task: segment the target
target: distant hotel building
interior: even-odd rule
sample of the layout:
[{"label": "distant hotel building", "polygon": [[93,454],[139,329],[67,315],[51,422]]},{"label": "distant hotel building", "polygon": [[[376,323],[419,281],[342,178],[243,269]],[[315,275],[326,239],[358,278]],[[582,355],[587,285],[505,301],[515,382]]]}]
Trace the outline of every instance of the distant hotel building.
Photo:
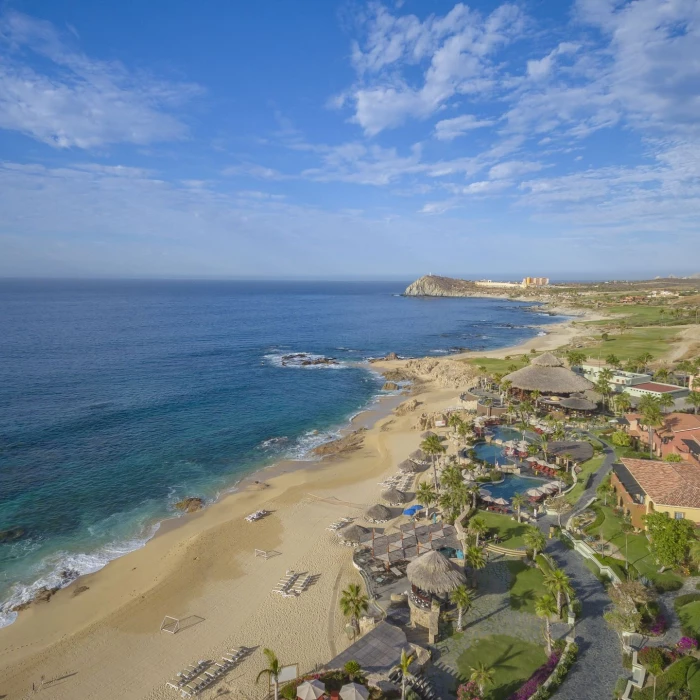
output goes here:
[{"label": "distant hotel building", "polygon": [[475,282],[475,285],[484,287],[503,288],[522,288],[536,286],[540,287],[549,285],[549,278],[539,277],[524,277],[521,283],[515,282],[504,282],[488,280],[480,280]]},{"label": "distant hotel building", "polygon": [[522,283],[521,287],[540,286],[547,286],[549,283],[549,278],[541,277],[524,277]]}]

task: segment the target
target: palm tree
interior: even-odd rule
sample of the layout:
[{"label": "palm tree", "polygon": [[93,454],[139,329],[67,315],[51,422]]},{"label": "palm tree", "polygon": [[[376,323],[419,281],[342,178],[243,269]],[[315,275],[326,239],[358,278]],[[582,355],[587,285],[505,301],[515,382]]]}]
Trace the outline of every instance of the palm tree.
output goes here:
[{"label": "palm tree", "polygon": [[458,608],[458,614],[457,627],[458,631],[462,631],[463,627],[463,614],[469,611],[473,604],[472,592],[464,585],[460,585],[450,593],[450,600]]},{"label": "palm tree", "polygon": [[582,365],[587,359],[587,355],[583,352],[574,350],[567,352],[566,356],[568,362],[571,367],[578,366]]},{"label": "palm tree", "polygon": [[661,367],[656,371],[654,375],[654,379],[663,382],[667,382],[670,377],[670,373],[669,369],[665,367]]},{"label": "palm tree", "polygon": [[686,398],[687,402],[694,407],[694,412],[696,416],[700,407],[700,391],[691,390]]},{"label": "palm tree", "polygon": [[609,381],[603,377],[602,372],[595,385],[596,391],[602,395],[603,399],[603,403],[609,406],[609,396],[611,392],[611,387]]},{"label": "palm tree", "polygon": [[566,462],[567,471],[571,468],[573,472],[573,456],[571,453],[567,452],[562,455],[562,457]]},{"label": "palm tree", "polygon": [[282,669],[282,665],[274,652],[268,648],[264,648],[263,652],[267,660],[268,666],[259,673],[256,679],[256,685],[262,676],[267,676],[272,681],[274,689],[274,700],[278,700],[279,696],[279,676]]},{"label": "palm tree", "polygon": [[642,419],[642,423],[648,428],[649,450],[650,458],[653,458],[653,438],[654,428],[659,427],[663,424],[663,416],[658,399],[650,395],[644,395],[640,401],[639,405],[639,409]]},{"label": "palm tree", "polygon": [[407,682],[407,677],[410,675],[409,670],[411,665],[416,655],[412,653],[407,654],[405,650],[402,650],[399,665],[402,673],[402,677],[401,700],[406,700]]},{"label": "palm tree", "polygon": [[421,482],[417,488],[415,497],[418,503],[424,506],[427,510],[426,516],[430,517],[430,507],[437,501],[437,495],[433,486],[426,482]]},{"label": "palm tree", "polygon": [[615,354],[611,353],[605,359],[606,363],[611,366],[617,369],[619,368],[621,363],[619,358]]},{"label": "palm tree", "polygon": [[476,539],[475,543],[478,548],[479,544],[479,537],[485,533],[488,529],[485,522],[482,518],[476,516],[471,518],[469,522],[468,527],[469,532],[475,535]]},{"label": "palm tree", "polygon": [[535,609],[537,616],[543,618],[545,623],[545,639],[547,655],[551,655],[552,651],[552,638],[551,633],[550,618],[557,613],[557,608],[555,598],[550,594],[545,594],[536,600],[535,605]]},{"label": "palm tree", "polygon": [[659,406],[662,410],[663,413],[665,413],[667,409],[675,407],[675,402],[673,398],[670,394],[664,393],[659,398]]},{"label": "palm tree", "polygon": [[359,584],[352,583],[342,592],[339,603],[342,612],[345,617],[349,618],[354,631],[354,637],[359,631],[359,619],[362,614],[368,610],[368,597],[363,593]]},{"label": "palm tree", "polygon": [[523,506],[527,505],[528,500],[524,494],[520,493],[515,493],[511,501],[512,507],[516,509],[518,523],[522,522],[521,521],[521,510]]},{"label": "palm tree", "polygon": [[506,398],[508,398],[510,389],[512,388],[512,382],[509,380],[502,380],[500,387]]},{"label": "palm tree", "polygon": [[474,586],[476,586],[476,571],[483,569],[486,565],[485,558],[482,549],[476,546],[469,546],[465,552],[465,562],[471,569],[473,573],[473,578]]},{"label": "palm tree", "polygon": [[563,423],[556,423],[555,427],[552,433],[552,436],[556,442],[556,440],[563,440],[566,436],[566,432],[562,424]]},{"label": "palm tree", "polygon": [[549,444],[545,435],[544,434],[539,437],[538,443],[539,449],[541,449],[544,455],[545,461],[548,461],[548,452]]},{"label": "palm tree", "polygon": [[424,439],[420,446],[425,453],[431,455],[432,459],[433,472],[434,476],[434,484],[436,492],[439,490],[436,466],[436,458],[438,454],[442,454],[446,452],[446,448],[442,443],[437,435],[431,435]]},{"label": "palm tree", "polygon": [[617,411],[623,414],[629,411],[632,404],[631,399],[629,395],[623,392],[617,395],[615,399],[615,407]]},{"label": "palm tree", "polygon": [[544,583],[550,593],[556,596],[557,613],[560,618],[562,613],[563,596],[566,595],[568,599],[573,593],[573,589],[568,575],[562,569],[554,569],[545,574]]},{"label": "palm tree", "polygon": [[642,372],[646,372],[647,367],[649,363],[653,360],[653,355],[647,352],[640,355],[637,359],[638,364],[641,368]]},{"label": "palm tree", "polygon": [[536,559],[538,552],[542,552],[546,544],[546,540],[544,534],[535,526],[529,526],[523,538],[526,546],[533,550],[533,560]]},{"label": "palm tree", "polygon": [[492,683],[495,674],[494,670],[488,667],[483,662],[479,662],[476,667],[471,667],[472,672],[470,676],[470,681],[474,683],[478,686],[480,694],[483,696],[485,691],[486,686]]}]

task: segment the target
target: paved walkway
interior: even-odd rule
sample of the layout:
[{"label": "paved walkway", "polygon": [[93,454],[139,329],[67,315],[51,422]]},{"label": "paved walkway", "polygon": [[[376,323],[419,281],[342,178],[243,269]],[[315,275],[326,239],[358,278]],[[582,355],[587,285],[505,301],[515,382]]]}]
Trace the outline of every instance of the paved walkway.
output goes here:
[{"label": "paved walkway", "polygon": [[[512,575],[503,557],[492,557],[486,567],[477,573],[477,595],[472,608],[464,617],[466,626],[463,633],[438,642],[432,663],[428,669],[427,676],[440,698],[454,697],[457,685],[466,682],[468,678],[459,676],[458,665],[459,657],[478,639],[493,635],[507,635],[540,645],[544,644],[542,622],[532,614],[517,612],[510,607],[510,586]],[[556,625],[559,636],[565,633],[566,626]]]}]

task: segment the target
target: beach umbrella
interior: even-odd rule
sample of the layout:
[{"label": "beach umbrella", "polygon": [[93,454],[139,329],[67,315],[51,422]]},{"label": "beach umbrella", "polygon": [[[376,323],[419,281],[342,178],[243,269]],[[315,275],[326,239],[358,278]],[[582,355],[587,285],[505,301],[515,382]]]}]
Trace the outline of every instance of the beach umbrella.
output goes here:
[{"label": "beach umbrella", "polygon": [[325,684],[314,678],[313,680],[307,681],[301,684],[297,688],[297,700],[319,700],[325,693]]},{"label": "beach umbrella", "polygon": [[493,500],[494,504],[505,506],[509,505],[509,501],[503,498],[497,498]]},{"label": "beach umbrella", "polygon": [[429,593],[441,594],[450,592],[466,582],[464,571],[439,552],[431,550],[418,557],[407,566],[407,576],[410,583]]},{"label": "beach umbrella", "polygon": [[481,500],[482,500],[485,502],[492,502],[494,501],[493,497],[486,495],[488,496],[481,496]]},{"label": "beach umbrella", "polygon": [[544,493],[541,489],[537,488],[532,488],[528,490],[527,489],[526,494],[533,497],[539,497],[543,495],[544,495]]},{"label": "beach umbrella", "polygon": [[539,461],[538,460],[536,457],[533,456],[526,458],[525,462],[526,461],[531,463]]},{"label": "beach umbrella", "polygon": [[370,532],[370,530],[357,524],[353,524],[338,531],[339,538],[351,542],[361,543]]},{"label": "beach umbrella", "polygon": [[426,453],[422,450],[418,449],[410,454],[409,457],[410,460],[419,463],[424,463],[428,461]]},{"label": "beach umbrella", "polygon": [[437,436],[437,434],[431,431],[426,431],[422,433],[420,437],[423,439],[426,439],[430,437]]},{"label": "beach umbrella", "polygon": [[343,686],[340,690],[340,696],[341,700],[367,700],[369,696],[369,690],[365,687],[356,683],[350,683]]},{"label": "beach umbrella", "polygon": [[479,489],[479,493],[477,494],[482,498],[489,497],[492,495],[491,494],[488,490],[484,489]]},{"label": "beach umbrella", "polygon": [[403,504],[406,500],[406,494],[402,491],[398,489],[394,488],[390,488],[385,491],[381,494],[382,499],[391,504]]},{"label": "beach umbrella", "polygon": [[392,514],[390,509],[385,506],[380,504],[376,504],[368,509],[365,514],[365,518],[377,521],[385,521],[390,519]]},{"label": "beach umbrella", "polygon": [[410,516],[414,515],[416,511],[416,507],[412,506],[403,510],[403,515],[408,515]]}]

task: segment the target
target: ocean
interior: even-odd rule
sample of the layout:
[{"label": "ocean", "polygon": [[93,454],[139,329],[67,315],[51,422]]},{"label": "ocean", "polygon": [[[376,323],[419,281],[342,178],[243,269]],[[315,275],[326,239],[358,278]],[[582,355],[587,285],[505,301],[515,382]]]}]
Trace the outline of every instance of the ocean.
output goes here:
[{"label": "ocean", "polygon": [[[517,343],[538,333],[537,325],[561,321],[522,303],[491,299],[424,299],[399,296],[408,283],[149,281],[0,281],[0,531],[6,531],[0,549],[0,627],[16,617],[7,608],[31,598],[40,587],[59,585],[78,574],[94,572],[111,560],[142,545],[156,532],[159,522],[174,515],[173,504],[184,497],[199,496],[211,501],[233,488],[242,476],[283,458],[304,459],[313,447],[332,438],[358,412],[380,396],[383,381],[365,360],[395,352],[403,356],[443,355],[463,349],[492,349]],[[312,364],[322,358],[334,358],[329,364]]]}]

